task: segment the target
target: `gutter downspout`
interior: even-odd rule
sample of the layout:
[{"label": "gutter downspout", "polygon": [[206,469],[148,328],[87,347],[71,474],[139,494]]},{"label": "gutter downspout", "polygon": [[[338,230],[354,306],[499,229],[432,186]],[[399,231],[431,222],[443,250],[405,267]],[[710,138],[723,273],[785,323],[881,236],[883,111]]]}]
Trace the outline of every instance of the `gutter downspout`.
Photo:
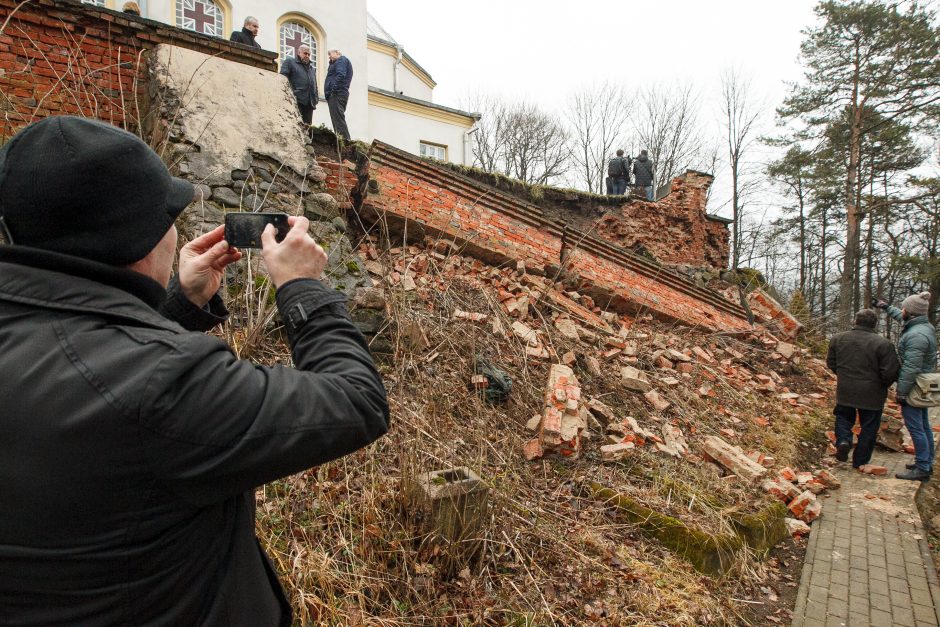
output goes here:
[{"label": "gutter downspout", "polygon": [[399,74],[403,59],[403,47],[397,43],[395,46],[396,52],[396,58],[393,71],[393,91],[398,94],[403,93],[399,88]]},{"label": "gutter downspout", "polygon": [[464,142],[463,151],[464,152],[463,159],[463,165],[468,166],[472,163],[472,151],[470,148],[473,139],[471,135],[479,131],[480,127],[475,122],[473,127],[466,131],[463,138]]}]

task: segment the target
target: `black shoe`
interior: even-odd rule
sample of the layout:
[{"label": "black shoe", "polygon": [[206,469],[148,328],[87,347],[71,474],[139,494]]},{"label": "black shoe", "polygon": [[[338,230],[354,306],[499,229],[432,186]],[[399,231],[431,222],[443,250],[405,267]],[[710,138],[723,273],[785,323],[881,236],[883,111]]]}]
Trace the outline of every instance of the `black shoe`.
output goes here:
[{"label": "black shoe", "polygon": [[915,468],[905,473],[899,473],[895,475],[897,479],[916,481],[928,481],[931,475],[931,474],[918,468]]},{"label": "black shoe", "polygon": [[836,459],[841,462],[844,462],[848,460],[848,455],[852,447],[852,443],[848,441],[840,441],[836,446],[837,451],[836,454]]},{"label": "black shoe", "polygon": [[[916,463],[912,463],[910,464],[906,464],[905,467],[906,469],[911,470],[917,468]],[[931,476],[932,476],[933,471],[932,467],[930,471],[928,471]]]}]

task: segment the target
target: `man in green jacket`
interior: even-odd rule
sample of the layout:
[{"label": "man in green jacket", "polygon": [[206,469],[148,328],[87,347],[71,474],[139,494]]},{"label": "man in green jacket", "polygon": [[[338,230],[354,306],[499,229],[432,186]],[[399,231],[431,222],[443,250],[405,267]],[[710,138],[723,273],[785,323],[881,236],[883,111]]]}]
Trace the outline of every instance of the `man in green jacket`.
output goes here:
[{"label": "man in green jacket", "polygon": [[896,381],[900,367],[896,351],[892,343],[876,332],[878,317],[876,311],[865,309],[857,313],[853,329],[835,336],[830,341],[826,364],[837,376],[837,399],[834,411],[837,457],[839,461],[846,461],[852,446],[853,435],[852,430],[858,417],[861,427],[857,445],[853,454],[852,465],[857,468],[869,463],[874,449],[889,388]]},{"label": "man in green jacket", "polygon": [[899,309],[880,300],[876,305],[896,320],[903,323],[903,331],[898,344],[898,354],[902,363],[897,386],[897,400],[901,407],[903,419],[913,441],[915,449],[915,463],[907,466],[908,472],[896,474],[898,479],[927,481],[931,475],[935,456],[934,436],[929,422],[927,408],[917,408],[906,403],[918,374],[935,373],[937,365],[937,341],[935,328],[927,320],[931,293],[924,292],[906,298]]}]

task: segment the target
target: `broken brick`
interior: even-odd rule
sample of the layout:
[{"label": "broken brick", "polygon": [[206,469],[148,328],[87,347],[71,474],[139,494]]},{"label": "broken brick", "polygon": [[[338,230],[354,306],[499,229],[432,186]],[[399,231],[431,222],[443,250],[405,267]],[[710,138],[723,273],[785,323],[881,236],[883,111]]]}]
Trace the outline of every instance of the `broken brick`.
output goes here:
[{"label": "broken brick", "polygon": [[810,526],[801,520],[790,518],[785,518],[784,522],[788,532],[793,538],[809,535],[811,531]]},{"label": "broken brick", "polygon": [[886,475],[888,471],[886,467],[878,465],[867,464],[858,468],[859,472],[876,476],[881,476]]},{"label": "broken brick", "polygon": [[661,412],[667,410],[671,405],[671,403],[662,398],[659,393],[653,390],[644,393],[644,397],[656,411]]},{"label": "broken brick", "polygon": [[631,366],[626,366],[621,369],[621,380],[628,389],[638,392],[646,392],[650,390],[651,386],[647,375],[643,372]]},{"label": "broken brick", "polygon": [[635,444],[631,442],[624,442],[620,443],[601,446],[600,448],[603,460],[608,461],[616,461],[624,459],[629,453],[635,449]]},{"label": "broken brick", "polygon": [[841,484],[835,476],[827,470],[823,469],[815,472],[814,477],[830,489],[840,489]]},{"label": "broken brick", "polygon": [[802,493],[788,505],[788,509],[798,518],[808,523],[818,517],[820,508],[814,507],[819,505],[817,502],[816,495],[807,490]]},{"label": "broken brick", "polygon": [[708,436],[703,443],[703,451],[708,458],[718,463],[731,472],[749,481],[753,481],[765,475],[767,470],[747,457],[740,448],[729,444],[717,436]]}]

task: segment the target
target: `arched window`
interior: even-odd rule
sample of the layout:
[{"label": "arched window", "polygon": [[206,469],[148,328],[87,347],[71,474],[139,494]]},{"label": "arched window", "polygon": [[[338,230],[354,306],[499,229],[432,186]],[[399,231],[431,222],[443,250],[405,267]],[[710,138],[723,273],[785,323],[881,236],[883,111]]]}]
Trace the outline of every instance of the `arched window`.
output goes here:
[{"label": "arched window", "polygon": [[317,39],[313,32],[301,23],[293,21],[288,21],[281,24],[279,35],[279,50],[282,59],[289,57],[295,57],[296,50],[300,45],[305,44],[311,48],[311,61],[315,71],[317,67],[318,51],[318,44]]},{"label": "arched window", "polygon": [[176,23],[178,27],[199,33],[219,37],[224,37],[224,12],[222,6],[213,0],[177,0],[176,9]]}]

